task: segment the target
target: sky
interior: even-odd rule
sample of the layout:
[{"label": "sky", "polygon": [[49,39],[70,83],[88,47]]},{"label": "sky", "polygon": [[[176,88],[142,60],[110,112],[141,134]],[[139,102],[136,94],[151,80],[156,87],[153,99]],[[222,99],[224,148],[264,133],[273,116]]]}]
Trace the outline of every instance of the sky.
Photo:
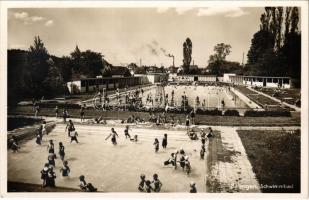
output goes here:
[{"label": "sky", "polygon": [[102,53],[107,61],[114,65],[125,65],[133,62],[139,64],[141,59],[141,65],[172,66],[172,58],[166,55],[170,54],[175,56],[175,66],[181,66],[183,58],[183,43],[188,36],[193,43],[192,54],[193,63],[201,67],[206,67],[210,55],[214,54],[214,46],[219,43],[231,44],[232,49],[226,60],[242,62],[243,52],[246,61],[246,56],[250,46],[253,34],[259,30],[260,17],[264,10],[263,6],[246,8],[236,7],[208,7],[198,8],[182,7],[170,8],[166,7],[154,8],[146,8],[19,8],[12,8],[8,10],[8,49],[18,48],[27,50],[33,42],[35,36],[39,35],[50,54],[58,56],[67,56],[78,46],[81,51],[90,50]]}]

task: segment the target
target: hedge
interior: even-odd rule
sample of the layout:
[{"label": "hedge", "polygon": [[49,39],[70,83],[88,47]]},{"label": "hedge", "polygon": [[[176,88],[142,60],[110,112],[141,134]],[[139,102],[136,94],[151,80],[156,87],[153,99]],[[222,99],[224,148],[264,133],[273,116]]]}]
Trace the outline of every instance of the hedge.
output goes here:
[{"label": "hedge", "polygon": [[51,103],[39,103],[37,104],[41,107],[39,108],[55,108],[57,105],[59,109],[80,109],[81,107],[81,106],[77,104],[63,103],[56,103],[58,102],[53,103],[49,102]]},{"label": "hedge", "polygon": [[291,112],[289,111],[259,111],[249,110],[244,113],[245,118],[246,117],[291,117]]},{"label": "hedge", "polygon": [[221,116],[222,116],[222,111],[218,110],[219,109],[209,110],[204,110],[198,109],[196,112],[196,114],[206,115]]},{"label": "hedge", "polygon": [[227,110],[224,112],[224,116],[240,116],[239,113],[239,111],[235,110]]}]

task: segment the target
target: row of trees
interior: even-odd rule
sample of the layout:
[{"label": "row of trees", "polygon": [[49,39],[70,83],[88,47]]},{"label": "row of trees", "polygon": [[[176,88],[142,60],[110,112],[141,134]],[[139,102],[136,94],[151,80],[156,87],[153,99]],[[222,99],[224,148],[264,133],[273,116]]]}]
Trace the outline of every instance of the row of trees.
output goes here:
[{"label": "row of trees", "polygon": [[265,7],[265,12],[261,15],[260,22],[261,22],[259,31],[253,35],[250,49],[247,55],[247,64],[244,70],[246,74],[255,75],[280,76],[289,76],[293,78],[295,86],[300,86],[301,72],[301,33],[299,29],[299,8],[295,7]]},{"label": "row of trees", "polygon": [[109,76],[111,75],[111,70],[113,66],[103,59],[103,54],[87,50],[83,52],[79,50],[77,45],[75,49],[69,56],[64,56],[60,58],[49,54],[42,41],[39,36],[35,37],[33,45],[31,45],[28,51],[20,50],[8,50],[8,104],[14,104],[21,99],[28,98],[40,98],[44,97],[46,98],[53,97],[56,95],[64,94],[66,88],[64,83],[76,78],[81,78],[94,77],[98,75]]},{"label": "row of trees", "polygon": [[[249,75],[264,76],[285,76],[292,77],[294,86],[299,87],[301,80],[301,33],[299,29],[299,8],[295,7],[265,7],[265,12],[261,15],[260,20],[261,22],[259,31],[253,35],[250,48],[247,55],[247,63],[244,67],[237,62],[232,62],[225,59],[231,53],[231,45],[222,43],[218,44],[214,47],[214,54],[209,57],[206,73],[210,74],[221,75],[224,73],[233,73]],[[188,74],[205,74],[205,70],[189,69],[193,67],[190,65],[192,58],[192,42],[188,37],[183,44],[183,73]]]}]

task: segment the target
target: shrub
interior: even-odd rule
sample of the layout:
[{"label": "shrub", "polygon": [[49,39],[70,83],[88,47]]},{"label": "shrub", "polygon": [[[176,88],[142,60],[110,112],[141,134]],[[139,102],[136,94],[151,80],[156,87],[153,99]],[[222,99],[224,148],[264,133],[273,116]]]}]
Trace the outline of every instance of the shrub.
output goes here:
[{"label": "shrub", "polygon": [[196,112],[196,114],[206,115],[221,116],[222,116],[222,111],[218,110],[219,109],[209,110],[204,110],[198,109]]},{"label": "shrub", "polygon": [[227,110],[224,112],[224,116],[240,116],[238,111],[236,110]]},{"label": "shrub", "polygon": [[244,113],[245,118],[246,117],[291,117],[291,115],[290,111],[259,111],[249,110]]},{"label": "shrub", "polygon": [[57,105],[59,109],[80,109],[81,106],[77,104],[63,103],[55,103],[57,102],[53,103],[52,102],[50,103],[41,103],[37,104],[41,107],[39,108],[55,108]]}]

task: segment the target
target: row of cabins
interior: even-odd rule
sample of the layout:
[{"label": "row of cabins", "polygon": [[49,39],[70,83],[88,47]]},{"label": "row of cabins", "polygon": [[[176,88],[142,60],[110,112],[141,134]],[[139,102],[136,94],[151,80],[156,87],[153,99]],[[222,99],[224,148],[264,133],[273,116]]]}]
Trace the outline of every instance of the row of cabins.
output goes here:
[{"label": "row of cabins", "polygon": [[243,85],[257,87],[261,87],[280,88],[291,88],[291,84],[292,85],[290,77],[277,77],[257,76],[242,76],[234,74],[224,74],[223,79],[223,81],[227,83],[231,83],[239,85]]},{"label": "row of cabins", "polygon": [[215,75],[178,75],[175,73],[149,73],[147,74],[136,74],[133,76],[127,77],[117,76],[105,78],[101,77],[93,78],[86,78],[69,82],[67,84],[68,89],[71,94],[85,93],[92,92],[105,89],[108,90],[113,90],[117,88],[122,88],[134,86],[151,84],[155,84],[166,80],[174,82],[214,82],[221,82],[230,83],[238,85],[254,86],[261,87],[284,88],[291,88],[291,79],[288,77],[276,77],[254,76],[244,76],[233,74],[224,74],[222,78]]},{"label": "row of cabins", "polygon": [[261,87],[282,88],[291,88],[291,81],[290,77],[278,77],[256,76],[245,76],[233,74],[225,74],[221,77],[214,75],[178,75],[175,73],[171,73],[168,79],[169,81],[184,82],[192,82],[196,81],[203,82],[222,82],[235,84],[240,85],[241,85]]},{"label": "row of cabins", "polygon": [[68,82],[67,81],[67,86],[69,93],[74,94],[84,93],[95,92],[100,90],[101,92],[103,89],[110,90],[114,90],[117,88],[122,88],[135,86],[139,86],[150,84],[155,84],[160,82],[163,80],[167,79],[168,74],[153,73],[155,74],[150,74],[142,75],[136,74],[135,76],[125,77],[116,76],[112,77],[103,77],[89,78],[85,78]]}]

